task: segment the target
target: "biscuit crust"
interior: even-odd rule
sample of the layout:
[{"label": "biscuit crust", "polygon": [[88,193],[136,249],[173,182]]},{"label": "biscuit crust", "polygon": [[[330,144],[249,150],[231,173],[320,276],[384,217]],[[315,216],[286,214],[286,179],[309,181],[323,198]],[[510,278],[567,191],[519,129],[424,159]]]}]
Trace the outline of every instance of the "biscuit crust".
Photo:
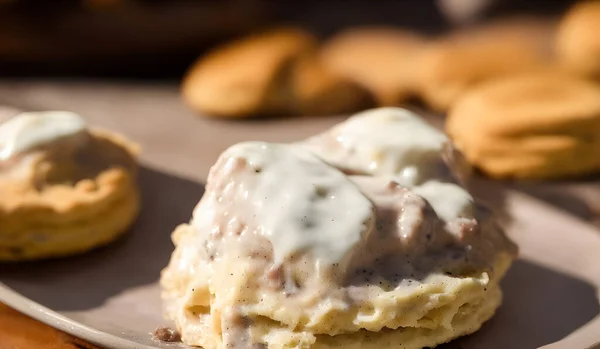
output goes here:
[{"label": "biscuit crust", "polygon": [[351,112],[372,104],[372,98],[366,89],[351,81],[327,69],[317,57],[317,40],[309,33],[296,28],[281,28],[244,38],[218,48],[196,62],[187,73],[182,85],[183,96],[188,105],[203,115],[224,118],[243,118],[259,116],[284,115],[318,115]]},{"label": "biscuit crust", "polygon": [[[234,283],[243,297],[244,319],[252,323],[250,334],[251,340],[256,343],[263,343],[270,348],[374,348],[397,348],[416,349],[435,346],[478,330],[485,321],[492,317],[502,300],[502,294],[499,283],[511,264],[514,256],[511,252],[500,253],[489,271],[478,270],[466,275],[452,275],[433,273],[423,280],[413,281],[413,287],[397,288],[385,282],[364,286],[360,304],[354,304],[347,308],[328,303],[319,305],[311,302],[304,304],[294,304],[295,311],[281,308],[281,304],[286,304],[286,296],[279,291],[266,289],[259,293],[252,289],[254,284],[251,280],[257,276],[248,272],[246,263],[239,260],[223,269],[241,279]],[[224,348],[221,328],[226,299],[212,293],[208,284],[196,282],[193,278],[164,269],[162,273],[161,282],[168,317],[174,320],[184,343],[210,349],[220,349]],[[196,235],[189,224],[181,224],[172,235],[175,244],[185,244]],[[185,252],[176,250],[172,264],[189,255]]]},{"label": "biscuit crust", "polygon": [[600,2],[594,1],[582,1],[574,5],[568,13],[563,18],[560,24],[556,37],[555,45],[558,58],[567,68],[576,73],[593,78],[600,78],[600,40],[597,35],[600,30]]},{"label": "biscuit crust", "polygon": [[402,29],[383,27],[363,27],[347,30],[336,35],[323,45],[321,53],[321,58],[326,66],[333,71],[367,87],[375,96],[379,105],[390,106],[402,104],[416,95],[416,85],[414,73],[414,66],[420,50],[424,45],[425,39],[418,34]]},{"label": "biscuit crust", "polygon": [[316,41],[310,34],[295,28],[280,28],[274,30],[240,39],[215,49],[194,63],[186,75],[182,84],[182,91],[184,99],[190,107],[203,113],[220,117],[238,118],[261,114],[270,114],[278,111],[288,96],[288,92],[280,89],[280,83],[289,68],[299,57],[316,48]]},{"label": "biscuit crust", "polygon": [[43,173],[44,179],[42,185],[33,177],[18,181],[4,179],[0,184],[0,261],[18,261],[63,256],[80,253],[111,242],[124,233],[137,217],[140,207],[139,191],[136,180],[137,172],[136,155],[138,151],[136,145],[116,135],[103,131],[95,130],[91,132],[92,142],[90,153],[96,161],[101,158],[104,168],[90,168],[83,177],[70,180],[74,172],[69,166],[61,166],[34,156],[33,165],[37,168],[32,172]]},{"label": "biscuit crust", "polygon": [[484,84],[463,96],[450,111],[447,121],[446,130],[468,161],[490,176],[500,178],[546,179],[585,175],[600,170],[600,159],[595,155],[600,149],[600,87],[593,83],[559,72],[546,72],[501,79]]},{"label": "biscuit crust", "polygon": [[550,64],[551,56],[550,52],[551,40],[554,30],[554,23],[550,21],[542,21],[526,18],[515,18],[497,22],[466,32],[459,32],[431,43],[422,53],[416,68],[420,97],[429,107],[438,112],[446,112],[461,95],[478,84],[491,79],[541,69]]}]

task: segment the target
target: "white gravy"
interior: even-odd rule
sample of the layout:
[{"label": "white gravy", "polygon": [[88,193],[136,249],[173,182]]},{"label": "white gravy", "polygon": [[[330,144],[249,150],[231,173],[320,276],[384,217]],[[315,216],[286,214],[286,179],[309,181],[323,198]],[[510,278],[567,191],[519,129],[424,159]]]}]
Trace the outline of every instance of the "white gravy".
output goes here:
[{"label": "white gravy", "polygon": [[18,154],[24,153],[41,146],[49,144],[57,140],[74,135],[86,130],[87,126],[83,118],[75,113],[64,111],[47,111],[45,112],[26,112],[9,119],[0,125],[0,160],[6,160]]},{"label": "white gravy", "polygon": [[232,146],[222,154],[222,158],[227,159],[226,166],[237,166],[240,160],[245,162],[244,171],[237,180],[238,187],[226,186],[223,190],[237,190],[238,198],[249,203],[246,207],[250,212],[235,212],[244,218],[250,216],[261,226],[262,234],[273,244],[275,264],[281,264],[299,252],[306,252],[326,264],[337,264],[344,260],[363,238],[368,229],[373,217],[373,206],[371,202],[345,174],[326,163],[306,149],[293,145],[258,142],[247,142]]},{"label": "white gravy", "polygon": [[323,134],[310,138],[303,144],[332,165],[347,171],[378,176],[392,176],[400,185],[410,188],[425,199],[439,216],[446,221],[459,217],[472,217],[474,201],[470,194],[458,184],[445,182],[437,171],[443,152],[450,142],[446,135],[429,124],[413,112],[400,108],[378,108],[357,114]]}]

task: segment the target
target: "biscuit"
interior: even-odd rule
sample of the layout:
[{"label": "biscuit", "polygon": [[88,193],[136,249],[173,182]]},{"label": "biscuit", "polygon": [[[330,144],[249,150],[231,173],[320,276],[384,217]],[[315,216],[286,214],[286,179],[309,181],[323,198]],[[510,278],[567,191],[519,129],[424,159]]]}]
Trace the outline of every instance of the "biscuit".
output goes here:
[{"label": "biscuit", "polygon": [[566,67],[575,73],[594,78],[600,78],[600,39],[597,34],[600,30],[600,2],[596,1],[582,1],[573,6],[569,12],[564,16],[559,25],[556,37],[556,51],[557,57],[560,61]]},{"label": "biscuit", "polygon": [[438,112],[445,112],[461,94],[477,84],[493,78],[530,71],[550,64],[552,58],[550,44],[554,27],[553,22],[521,18],[500,21],[481,27],[455,33],[430,44],[421,54],[416,69],[416,74],[420,97],[429,107]]},{"label": "biscuit", "polygon": [[61,154],[58,150],[38,149],[19,155],[14,159],[0,160],[0,261],[16,261],[57,257],[81,253],[112,241],[124,233],[137,217],[140,207],[139,191],[136,178],[137,170],[136,155],[138,146],[119,136],[102,130],[87,131],[87,141],[65,154]]},{"label": "biscuit", "polygon": [[[268,347],[285,348],[309,348],[330,349],[339,348],[374,349],[396,347],[408,349],[418,349],[435,346],[475,332],[492,317],[502,301],[502,291],[499,283],[511,265],[513,257],[504,253],[492,267],[493,273],[481,272],[467,276],[437,275],[418,282],[418,286],[408,290],[397,289],[382,279],[379,285],[368,285],[364,291],[367,296],[360,304],[347,309],[340,309],[338,304],[322,303],[323,313],[313,310],[311,304],[298,312],[280,311],[281,304],[286,303],[284,294],[267,289],[258,299],[250,295],[243,306],[249,309],[246,318],[252,320],[251,336]],[[175,321],[184,343],[208,349],[224,348],[219,326],[223,318],[219,309],[210,309],[215,303],[208,298],[214,297],[207,284],[198,282],[188,275],[176,275],[173,271],[175,262],[183,261],[185,250],[192,259],[193,248],[184,249],[186,244],[192,245],[197,233],[192,225],[182,224],[175,229],[172,238],[179,250],[174,251],[169,269],[162,270],[161,284],[169,318]],[[241,276],[247,266],[239,263],[225,270],[236,278],[242,278],[238,287],[253,288],[255,283]],[[238,291],[244,295],[251,294],[253,290]]]},{"label": "biscuit", "polygon": [[336,35],[322,46],[321,57],[324,63],[329,69],[367,87],[375,97],[379,105],[386,106],[399,105],[414,97],[416,90],[414,70],[417,54],[424,44],[424,38],[415,33],[400,29],[381,27],[365,27],[361,28],[350,29]]},{"label": "biscuit", "polygon": [[282,81],[295,60],[315,48],[316,42],[310,34],[296,29],[284,28],[241,39],[217,48],[200,59],[190,68],[183,81],[182,88],[184,99],[192,108],[202,113],[223,117],[238,118],[263,113],[268,114],[279,111],[288,98],[288,91],[280,89]]},{"label": "biscuit", "polygon": [[[320,113],[323,109],[329,112],[344,112],[361,103],[346,97],[366,94],[357,86],[352,84],[316,65],[311,56],[316,54],[317,43],[313,36],[299,29],[291,28],[283,28],[244,38],[218,48],[196,62],[187,73],[182,85],[184,99],[190,107],[204,115],[228,118],[240,118],[263,115],[310,113]],[[306,76],[297,75],[305,72]]]},{"label": "biscuit", "polygon": [[459,99],[449,113],[446,125],[446,130],[468,161],[488,175],[495,178],[548,179],[584,175],[600,170],[600,159],[595,155],[600,149],[600,87],[593,83],[559,72],[544,72],[504,78],[482,84]]},{"label": "biscuit", "polygon": [[297,115],[321,115],[338,114],[352,112],[374,103],[372,95],[364,88],[351,80],[342,78],[325,67],[315,54],[298,60],[292,69],[290,79],[290,99],[286,108],[288,112]]},{"label": "biscuit", "polygon": [[171,235],[175,248],[168,265],[161,273],[162,296],[166,317],[174,322],[183,343],[208,349],[233,348],[394,348],[416,349],[435,346],[475,331],[494,314],[502,299],[500,281],[518,253],[518,248],[505,234],[489,211],[455,181],[451,173],[449,140],[443,133],[407,110],[398,108],[380,108],[360,113],[316,137],[292,144],[245,142],[233,145],[223,152],[210,170],[204,195],[194,209],[190,222],[179,225]]}]

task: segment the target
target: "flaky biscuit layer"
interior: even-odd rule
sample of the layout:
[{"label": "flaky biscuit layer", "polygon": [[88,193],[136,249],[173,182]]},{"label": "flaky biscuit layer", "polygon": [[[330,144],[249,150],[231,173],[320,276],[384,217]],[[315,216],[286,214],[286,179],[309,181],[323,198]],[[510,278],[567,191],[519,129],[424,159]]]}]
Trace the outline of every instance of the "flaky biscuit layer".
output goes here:
[{"label": "flaky biscuit layer", "polygon": [[[250,325],[251,341],[264,344],[269,348],[382,348],[391,347],[414,348],[431,347],[477,330],[481,324],[492,316],[501,301],[500,281],[514,258],[509,255],[501,253],[491,273],[483,271],[464,276],[456,276],[434,273],[421,280],[413,280],[399,287],[383,280],[369,284],[344,288],[339,292],[362,292],[360,304],[337,304],[332,298],[316,304],[299,300],[297,305],[278,290],[254,289],[250,280],[254,277],[245,266],[248,261],[236,260],[222,269],[231,275],[232,290],[242,302],[238,304],[227,304],[227,296],[213,294],[208,283],[200,282],[200,275],[192,278],[168,268],[162,274],[161,281],[168,319],[174,320],[185,344],[201,346],[206,349],[223,349],[222,327],[223,313],[232,307],[237,308]],[[193,230],[185,224],[177,228],[173,235],[176,244],[186,244],[188,239],[193,238]],[[176,250],[172,264],[175,268],[180,258],[191,258],[188,252]]]},{"label": "flaky biscuit layer", "polygon": [[[137,168],[135,157],[137,153],[137,146],[118,136],[102,131],[92,131],[93,137],[114,147],[105,151],[125,151],[130,158],[126,166],[111,167],[103,170],[94,178],[80,180],[73,184],[55,184],[39,189],[11,185],[14,183],[0,183],[0,260],[13,261],[44,258],[79,253],[110,242],[122,234],[133,222],[138,214],[140,205],[139,190],[136,182]],[[109,158],[114,154],[106,154]]]},{"label": "flaky biscuit layer", "polygon": [[[464,304],[457,309],[456,313],[452,315],[449,323],[435,328],[400,327],[395,329],[385,329],[379,332],[373,332],[362,330],[355,333],[334,336],[322,335],[316,336],[314,341],[309,348],[316,349],[332,349],[336,348],[353,349],[366,349],[395,348],[410,349],[433,348],[441,344],[446,343],[456,338],[473,333],[480,329],[482,324],[491,318],[502,301],[502,294],[499,286],[493,286],[486,291],[486,298],[480,298]],[[308,347],[299,341],[281,346],[277,344],[268,347],[286,349]]]}]

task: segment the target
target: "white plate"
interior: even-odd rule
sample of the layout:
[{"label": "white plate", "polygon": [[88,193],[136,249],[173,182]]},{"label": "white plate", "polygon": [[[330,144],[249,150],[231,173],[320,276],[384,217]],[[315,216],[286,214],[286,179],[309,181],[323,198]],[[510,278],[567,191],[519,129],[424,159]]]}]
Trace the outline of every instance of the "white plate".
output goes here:
[{"label": "white plate", "polygon": [[[169,325],[161,318],[159,292],[156,282],[160,270],[166,263],[172,248],[168,235],[174,225],[187,219],[188,214],[177,210],[164,209],[159,198],[171,195],[192,206],[201,192],[201,187],[191,182],[171,178],[146,169],[142,174],[143,185],[156,188],[139,223],[128,238],[118,243],[83,256],[62,260],[3,266],[0,276],[7,287],[0,286],[0,300],[33,317],[72,334],[108,348],[176,348],[180,345],[164,344],[153,341],[150,332],[160,325]],[[509,232],[521,247],[522,258],[514,264],[503,283],[506,299],[495,317],[477,333],[442,347],[467,349],[484,348],[535,348],[554,343],[546,348],[586,348],[599,341],[600,325],[597,291],[600,280],[600,236],[594,228],[555,209],[520,194],[512,193],[508,196],[508,206],[515,219]],[[8,287],[22,294],[13,293]]]},{"label": "white plate", "polygon": [[[65,84],[61,86],[32,85],[0,86],[0,92],[9,97],[27,96],[27,102],[41,104],[50,109],[69,109],[86,115],[91,123],[120,131],[140,142],[146,151],[143,156],[144,163],[160,170],[143,168],[140,177],[144,198],[143,212],[132,232],[124,239],[112,245],[82,256],[59,260],[14,265],[0,264],[0,279],[6,286],[0,285],[0,301],[55,327],[107,348],[178,348],[182,345],[154,343],[149,333],[159,326],[169,324],[162,319],[157,281],[161,269],[166,265],[172,248],[169,235],[176,225],[189,220],[191,211],[203,192],[201,182],[218,155],[227,145],[244,140],[290,141],[303,138],[338,122],[339,118],[271,120],[258,123],[230,123],[198,120],[182,107],[175,88],[120,87]],[[600,325],[598,295],[600,283],[600,232],[595,228],[553,207],[519,193],[509,192],[503,198],[507,211],[513,219],[509,232],[521,247],[521,257],[509,271],[503,284],[506,299],[497,314],[478,333],[440,347],[448,349],[586,348],[600,341]],[[197,181],[182,179],[182,174]]]}]

